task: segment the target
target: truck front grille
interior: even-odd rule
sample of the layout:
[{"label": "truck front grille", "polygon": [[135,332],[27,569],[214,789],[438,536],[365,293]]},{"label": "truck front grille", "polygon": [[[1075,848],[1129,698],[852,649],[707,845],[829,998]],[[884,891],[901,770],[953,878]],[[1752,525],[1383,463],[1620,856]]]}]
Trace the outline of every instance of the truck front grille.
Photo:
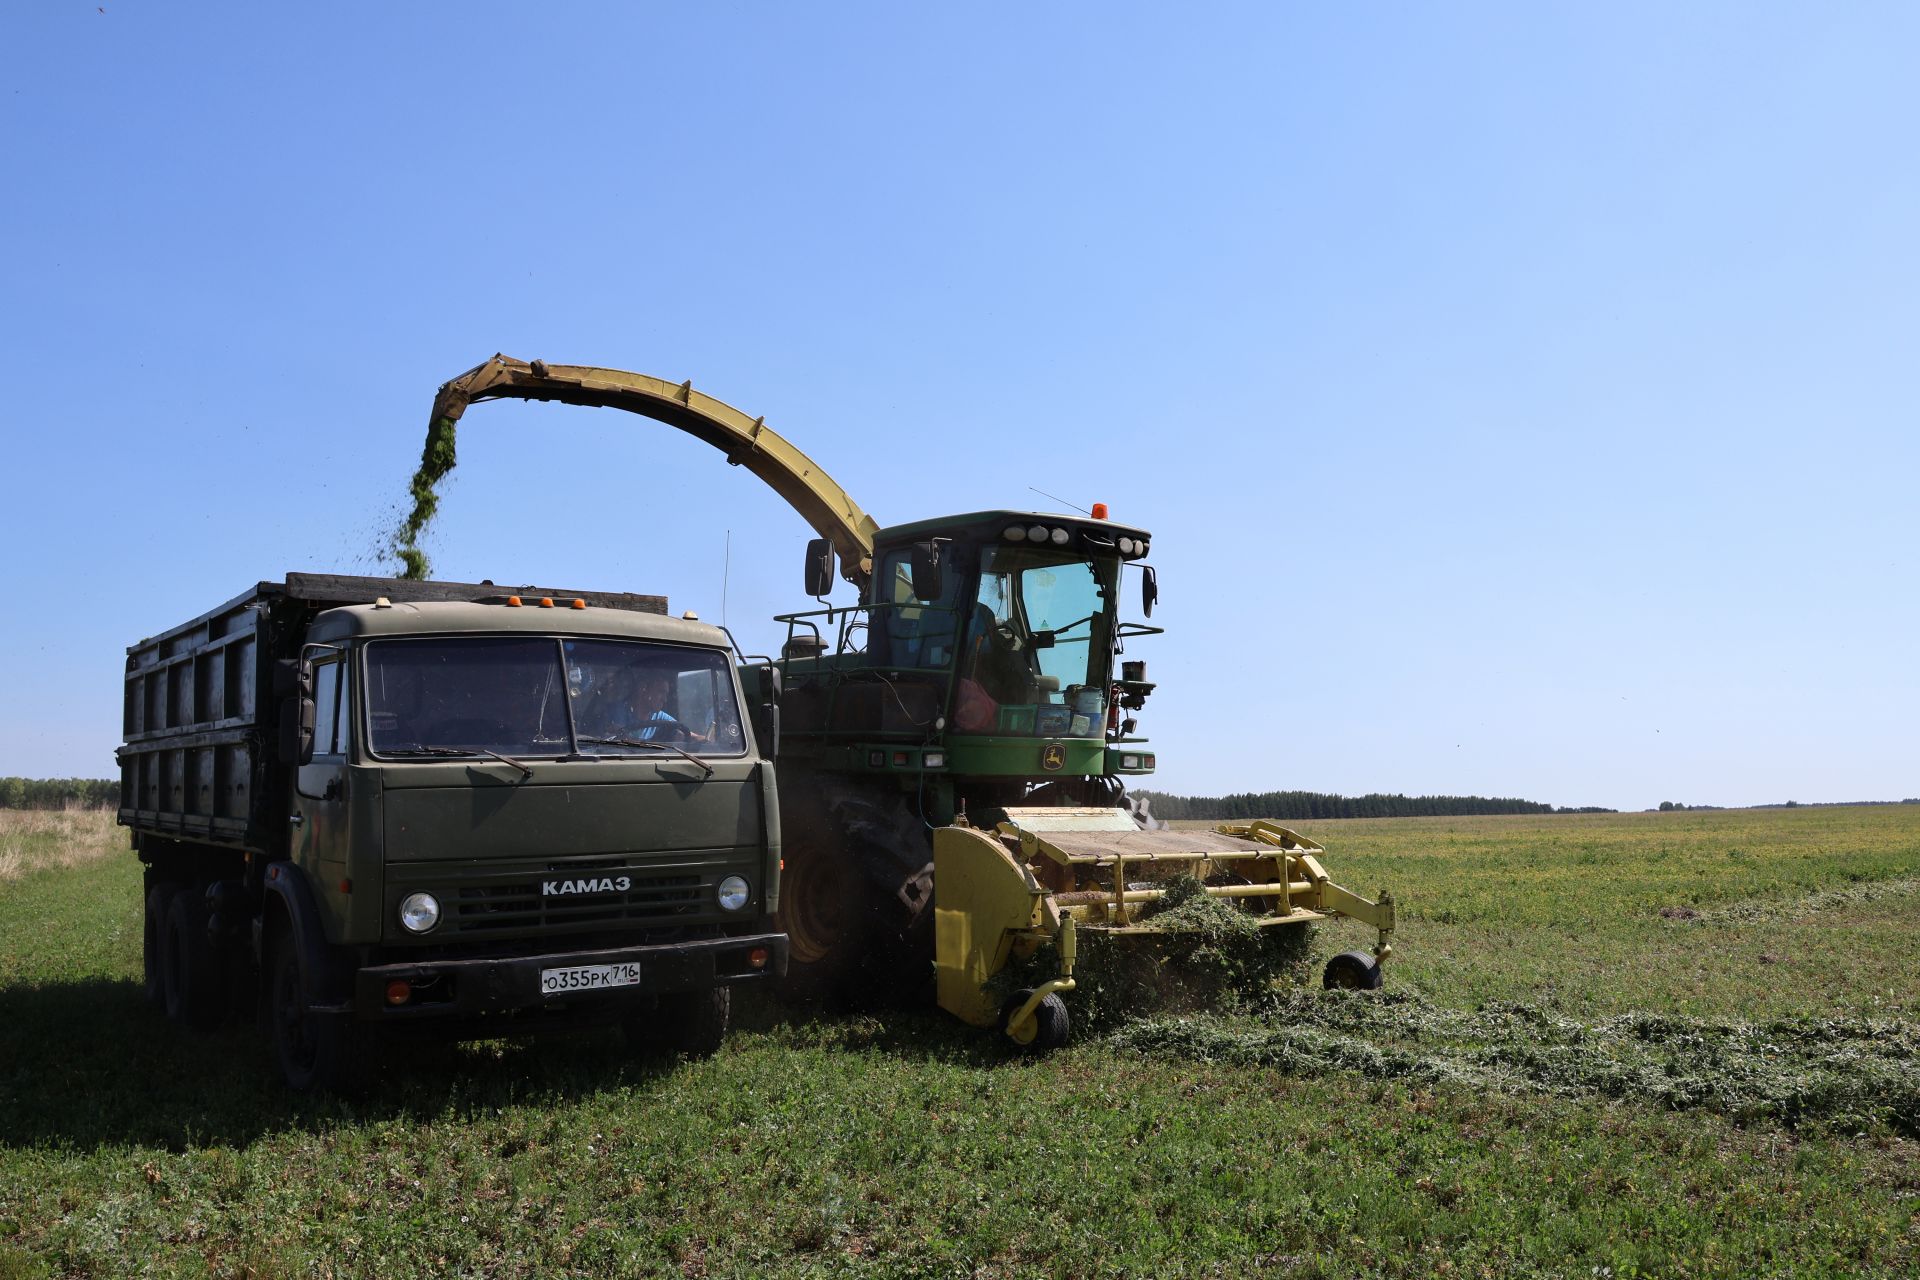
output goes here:
[{"label": "truck front grille", "polygon": [[[453,931],[469,934],[545,929],[578,929],[629,924],[658,925],[711,913],[714,899],[713,877],[697,873],[648,874],[617,868],[585,870],[575,865],[529,880],[461,887],[451,902],[448,922]],[[545,892],[547,884],[595,884],[627,880],[625,890],[588,888],[577,892]]]}]

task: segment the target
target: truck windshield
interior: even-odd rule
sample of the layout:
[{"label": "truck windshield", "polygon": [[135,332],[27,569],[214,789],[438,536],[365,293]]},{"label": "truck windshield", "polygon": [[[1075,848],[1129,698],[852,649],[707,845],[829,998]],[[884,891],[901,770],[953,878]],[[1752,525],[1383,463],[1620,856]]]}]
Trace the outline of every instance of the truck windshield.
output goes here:
[{"label": "truck windshield", "polygon": [[377,755],[427,757],[457,752],[525,757],[625,754],[670,751],[731,755],[745,751],[729,660],[723,653],[642,642],[582,638],[477,636],[377,640],[366,647],[366,697],[370,749]]},{"label": "truck windshield", "polygon": [[963,641],[962,681],[955,709],[955,727],[964,732],[1096,738],[1104,733],[1107,667],[1111,649],[1111,611],[1118,561],[1024,546],[997,545],[983,548],[977,598]]}]

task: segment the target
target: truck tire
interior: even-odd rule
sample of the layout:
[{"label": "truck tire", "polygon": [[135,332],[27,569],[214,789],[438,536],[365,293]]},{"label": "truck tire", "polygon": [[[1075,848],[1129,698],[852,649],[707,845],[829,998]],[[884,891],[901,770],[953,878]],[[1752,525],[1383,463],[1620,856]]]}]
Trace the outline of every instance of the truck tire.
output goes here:
[{"label": "truck tire", "polygon": [[206,906],[190,889],[174,893],[166,911],[162,948],[162,986],[165,1011],[171,1020],[201,1032],[217,1027],[225,1017],[230,986],[228,974],[208,936]]},{"label": "truck tire", "polygon": [[633,1047],[644,1051],[661,1051],[691,1058],[707,1058],[716,1053],[724,1040],[730,1025],[730,988],[716,987],[711,989],[678,992],[660,996],[651,1013],[630,1017],[622,1026]]},{"label": "truck tire", "polygon": [[287,1087],[298,1093],[351,1093],[364,1083],[364,1052],[359,1031],[349,1014],[313,1014],[296,944],[290,932],[281,931],[272,941],[266,977],[269,1022],[276,1057]]},{"label": "truck tire", "polygon": [[166,1008],[165,961],[165,938],[168,910],[179,886],[170,880],[152,883],[145,898],[143,918],[143,951],[144,995],[151,1006],[164,1012]]}]

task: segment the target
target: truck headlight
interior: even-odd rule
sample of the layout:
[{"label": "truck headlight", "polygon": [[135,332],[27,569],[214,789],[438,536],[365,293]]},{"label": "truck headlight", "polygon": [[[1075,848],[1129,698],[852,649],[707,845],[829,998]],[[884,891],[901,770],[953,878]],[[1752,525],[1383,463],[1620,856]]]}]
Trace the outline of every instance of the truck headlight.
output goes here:
[{"label": "truck headlight", "polygon": [[440,921],[440,904],[431,893],[417,892],[407,896],[400,905],[399,915],[402,925],[411,932],[421,934],[431,931]]},{"label": "truck headlight", "polygon": [[737,911],[745,907],[749,899],[749,885],[743,877],[736,875],[729,875],[720,882],[717,888],[717,897],[720,908],[727,911]]}]

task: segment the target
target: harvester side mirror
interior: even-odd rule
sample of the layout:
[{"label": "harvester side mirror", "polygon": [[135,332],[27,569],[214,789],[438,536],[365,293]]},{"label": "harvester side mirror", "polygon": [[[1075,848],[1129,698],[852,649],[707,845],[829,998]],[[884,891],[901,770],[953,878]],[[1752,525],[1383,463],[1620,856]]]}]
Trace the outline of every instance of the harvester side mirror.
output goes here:
[{"label": "harvester side mirror", "polygon": [[1158,598],[1157,577],[1156,571],[1152,566],[1142,565],[1142,607],[1144,616],[1150,617]]},{"label": "harvester side mirror", "polygon": [[914,544],[911,550],[911,565],[912,591],[917,600],[931,602],[939,599],[943,594],[944,583],[941,561],[937,545],[930,541]]},{"label": "harvester side mirror", "polygon": [[809,541],[806,548],[805,583],[805,594],[816,598],[825,597],[831,593],[833,582],[833,551],[830,539],[817,538]]}]

